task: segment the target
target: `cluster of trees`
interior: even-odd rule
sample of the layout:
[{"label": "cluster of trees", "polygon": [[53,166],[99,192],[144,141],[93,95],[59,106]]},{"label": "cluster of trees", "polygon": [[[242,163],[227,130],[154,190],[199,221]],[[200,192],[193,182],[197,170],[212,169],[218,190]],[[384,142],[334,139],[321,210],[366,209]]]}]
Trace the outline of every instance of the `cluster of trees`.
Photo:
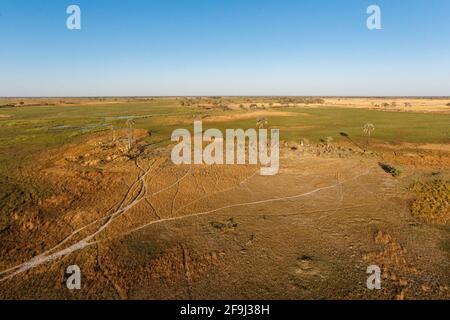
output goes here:
[{"label": "cluster of trees", "polygon": [[256,110],[260,109],[265,110],[267,109],[264,103],[259,105],[255,103],[250,103],[252,104],[248,105],[248,109],[244,104],[241,104],[239,105],[240,109],[246,110],[250,109],[251,110]]},{"label": "cluster of trees", "polygon": [[284,97],[286,98],[281,98],[281,103],[287,103],[306,104],[324,104],[325,102],[325,100],[321,98],[315,97]]},{"label": "cluster of trees", "polygon": [[[0,104],[0,108],[9,108],[14,107],[25,106],[25,101],[21,101],[17,103],[9,103],[1,105]],[[44,102],[38,102],[34,103],[30,103],[26,104],[26,106],[52,106],[56,105],[54,103]]]},{"label": "cluster of trees", "polygon": [[188,98],[181,100],[179,104],[182,106],[186,106],[188,107],[193,106],[197,106],[204,109],[220,108],[224,110],[228,110],[229,108],[226,101],[220,97],[211,97],[209,98],[200,97],[196,98]]},{"label": "cluster of trees", "polygon": [[0,105],[0,108],[7,108],[14,107],[17,105],[13,104],[3,104],[5,105]]},{"label": "cluster of trees", "polygon": [[[272,108],[275,104],[279,107],[286,107],[291,105],[304,104],[324,104],[326,100],[316,97],[270,97],[252,98],[248,97],[243,99],[239,106],[242,109],[249,109],[251,110]],[[179,102],[180,106],[196,106],[205,109],[210,109],[221,108],[224,110],[229,110],[229,104],[238,102],[230,98],[218,97],[191,97],[181,98]]]},{"label": "cluster of trees", "polygon": [[[380,105],[381,104],[374,104],[372,103],[373,106],[378,107],[382,107],[386,110],[390,108],[394,109],[395,108],[397,107],[397,103],[395,101],[390,103],[386,102],[385,102]],[[412,106],[413,105],[409,102],[404,102],[404,104],[403,104],[405,108],[411,108]]]}]

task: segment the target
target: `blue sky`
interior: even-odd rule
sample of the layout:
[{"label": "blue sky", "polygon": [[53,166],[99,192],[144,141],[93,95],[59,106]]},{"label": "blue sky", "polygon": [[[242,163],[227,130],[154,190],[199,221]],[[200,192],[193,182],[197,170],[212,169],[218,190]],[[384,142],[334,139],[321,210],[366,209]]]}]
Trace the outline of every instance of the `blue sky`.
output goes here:
[{"label": "blue sky", "polygon": [[[450,0],[158,0],[51,0],[0,0],[0,96],[197,95],[450,95]],[[66,28],[66,8],[72,4],[80,5],[82,15],[82,30],[71,31]],[[366,9],[372,3],[381,7],[383,29],[371,31],[366,28]]]}]

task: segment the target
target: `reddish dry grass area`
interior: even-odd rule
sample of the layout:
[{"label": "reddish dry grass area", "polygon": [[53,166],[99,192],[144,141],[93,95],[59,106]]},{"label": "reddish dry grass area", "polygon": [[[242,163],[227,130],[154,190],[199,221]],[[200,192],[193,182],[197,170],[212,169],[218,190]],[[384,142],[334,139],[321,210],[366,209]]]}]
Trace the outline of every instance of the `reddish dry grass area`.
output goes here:
[{"label": "reddish dry grass area", "polygon": [[[448,231],[421,222],[411,215],[409,204],[411,195],[401,181],[384,172],[378,165],[378,155],[346,154],[346,158],[338,157],[329,147],[327,152],[306,152],[300,148],[286,147],[282,149],[280,174],[272,177],[259,176],[255,166],[173,166],[168,158],[170,150],[137,144],[131,152],[122,149],[121,143],[112,143],[110,137],[100,135],[93,139],[43,154],[26,174],[53,187],[52,191],[35,205],[13,213],[14,221],[10,228],[0,234],[2,259],[0,265],[2,271],[15,266],[20,268],[1,274],[0,298],[95,299],[381,299],[450,298],[447,286],[450,280],[448,252],[442,248],[442,239],[448,238]],[[65,287],[64,269],[71,264],[80,265],[83,277],[83,290],[74,293]],[[382,291],[369,291],[366,287],[366,268],[374,263],[383,269]]]}]

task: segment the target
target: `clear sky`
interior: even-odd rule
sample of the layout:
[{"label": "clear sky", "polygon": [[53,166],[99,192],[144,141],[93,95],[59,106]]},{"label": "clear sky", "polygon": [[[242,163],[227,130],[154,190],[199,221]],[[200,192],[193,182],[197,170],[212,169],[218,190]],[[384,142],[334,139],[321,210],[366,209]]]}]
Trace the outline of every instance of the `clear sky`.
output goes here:
[{"label": "clear sky", "polygon": [[[0,96],[199,95],[450,95],[450,0],[169,0],[0,0]],[[80,5],[82,30],[69,31],[66,27],[66,8],[72,4]],[[367,7],[372,4],[380,5],[382,15],[382,30],[367,30]]]}]

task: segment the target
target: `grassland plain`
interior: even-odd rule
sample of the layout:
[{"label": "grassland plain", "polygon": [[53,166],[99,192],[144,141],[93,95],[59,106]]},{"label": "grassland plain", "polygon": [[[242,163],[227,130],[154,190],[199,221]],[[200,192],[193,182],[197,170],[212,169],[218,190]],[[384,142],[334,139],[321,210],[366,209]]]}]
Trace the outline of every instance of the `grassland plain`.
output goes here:
[{"label": "grassland plain", "polygon": [[[360,275],[332,275],[333,271],[354,264],[361,266],[362,261],[378,260],[388,271],[384,275],[391,283],[388,291],[368,298],[448,297],[448,268],[449,216],[448,189],[439,189],[439,197],[434,197],[432,210],[421,204],[421,190],[429,192],[429,186],[445,184],[450,175],[450,107],[445,108],[445,99],[410,99],[412,107],[392,107],[393,98],[356,99],[310,99],[287,97],[177,97],[172,98],[0,99],[0,235],[3,240],[1,270],[37,256],[64,235],[55,226],[70,225],[66,233],[95,218],[102,219],[101,212],[126,192],[125,186],[138,185],[130,179],[141,170],[140,161],[152,169],[154,183],[162,188],[171,188],[172,175],[184,177],[185,171],[168,165],[152,166],[167,151],[172,131],[179,128],[192,129],[194,119],[203,119],[204,128],[255,128],[257,117],[267,117],[269,127],[279,128],[284,147],[281,177],[273,177],[273,190],[262,191],[267,182],[252,178],[252,169],[203,168],[193,177],[187,176],[190,187],[174,180],[174,194],[160,194],[148,204],[151,210],[136,205],[128,220],[119,223],[123,230],[111,224],[106,233],[114,239],[98,249],[97,255],[112,263],[110,270],[101,272],[113,290],[104,296],[97,285],[92,285],[89,297],[182,298],[196,297],[235,298],[308,298],[335,297],[322,281],[324,277],[347,298],[365,297],[360,289],[352,291],[352,281],[361,282]],[[297,206],[289,202],[263,208],[240,210],[242,203],[295,195],[295,191],[308,193],[308,189],[325,187],[345,177],[362,175],[369,170],[368,180],[346,186],[359,201],[348,199],[341,192],[340,205],[336,206],[333,192]],[[128,232],[147,223],[158,223],[197,211],[215,212],[217,203],[222,205],[227,214],[198,219],[198,224],[176,222],[172,227],[161,227],[162,238],[153,233],[137,236]],[[167,282],[153,295],[143,292],[135,282],[122,274],[128,268],[122,259],[130,259],[132,268],[145,273],[144,265],[151,263]],[[223,254],[250,273],[259,273],[253,284],[254,294],[242,287],[243,293],[236,292],[221,278],[233,265],[220,259]],[[274,269],[272,274],[258,268],[252,269],[245,265],[263,259],[249,247],[254,244],[273,263],[283,259],[282,268],[292,268],[284,263],[291,259],[295,270],[284,275]],[[303,235],[288,226],[308,223],[316,230],[327,230],[328,244],[347,257],[341,261],[326,248],[319,235],[305,229]],[[296,253],[282,248],[279,242],[287,240],[301,243],[301,238],[322,253],[318,257],[310,252],[295,257]],[[137,143],[132,152],[122,151],[127,119],[134,119]],[[13,287],[20,288],[17,297],[23,298],[30,285],[18,279],[0,289],[0,297],[13,297]],[[279,224],[274,230],[297,234],[297,239],[277,239],[262,222],[275,215]],[[85,254],[75,253],[91,272],[87,278],[94,282],[96,268],[109,269],[104,265],[90,268],[95,250],[91,246]],[[38,276],[29,270],[26,278],[46,285],[54,282],[45,275],[46,266],[39,266]],[[247,191],[214,198],[224,190],[239,188],[246,179],[254,181]],[[347,243],[336,235],[352,238],[350,242],[361,241],[367,245],[356,253],[348,252]],[[401,169],[399,177],[386,176],[378,162],[386,162]],[[204,297],[201,287],[219,284],[229,289],[221,295],[220,289]],[[214,266],[218,269],[210,283],[201,279],[200,275]],[[167,287],[181,276],[187,284],[179,291]],[[56,291],[42,288],[35,292],[38,297],[53,297]],[[372,206],[367,218],[357,207],[366,200]],[[362,129],[367,122],[376,127],[369,139]],[[228,280],[234,283],[243,276],[237,267]],[[340,213],[344,202],[347,212],[342,213],[342,222],[326,211]],[[179,268],[182,274],[169,275],[166,264]],[[428,244],[432,251],[425,253],[414,237]],[[429,267],[414,254],[426,255],[431,261]],[[206,240],[215,244],[212,251],[199,243]],[[116,256],[115,249],[124,254],[115,265],[111,260]],[[142,190],[147,190],[149,181],[142,179]],[[261,284],[267,281],[275,283],[273,289]],[[97,193],[105,199],[94,205]],[[25,244],[27,236],[35,240],[35,244]],[[149,273],[153,284],[156,271],[152,269]],[[440,219],[427,219],[429,211]],[[427,284],[426,277],[434,278],[434,285]],[[139,190],[128,190],[133,194],[139,199]],[[109,146],[116,136],[119,145]],[[53,232],[55,239],[49,239],[44,235]],[[189,204],[190,198],[197,198],[197,203]],[[429,224],[428,220],[438,220],[438,224]],[[384,100],[392,106],[381,107]],[[382,199],[388,199],[395,205],[389,205]],[[356,231],[357,226],[369,232]],[[105,187],[108,183],[118,191]],[[255,221],[250,216],[259,213]],[[408,274],[415,279],[408,282]],[[233,228],[216,228],[229,225]],[[421,188],[411,188],[419,183]],[[242,258],[247,252],[250,258]]]}]

